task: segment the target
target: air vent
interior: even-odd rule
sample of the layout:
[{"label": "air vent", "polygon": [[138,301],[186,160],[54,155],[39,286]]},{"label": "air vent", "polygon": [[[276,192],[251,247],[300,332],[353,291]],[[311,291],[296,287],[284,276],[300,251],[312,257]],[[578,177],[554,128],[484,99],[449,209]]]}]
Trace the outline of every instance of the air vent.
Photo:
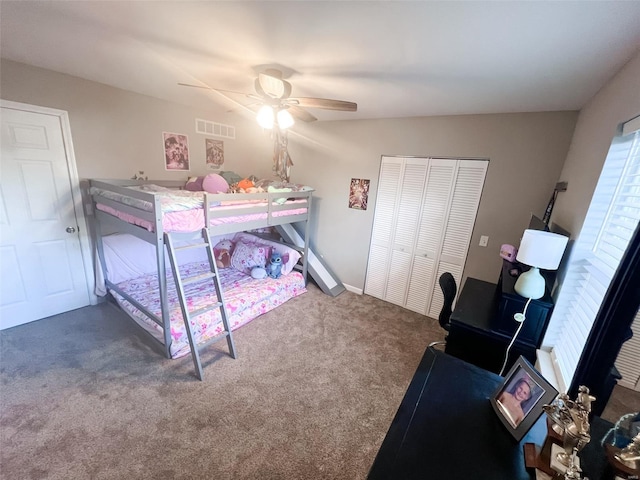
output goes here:
[{"label": "air vent", "polygon": [[201,119],[196,119],[196,132],[202,134],[207,135],[211,135],[225,138],[230,139],[235,139],[235,126],[226,125],[205,120]]}]

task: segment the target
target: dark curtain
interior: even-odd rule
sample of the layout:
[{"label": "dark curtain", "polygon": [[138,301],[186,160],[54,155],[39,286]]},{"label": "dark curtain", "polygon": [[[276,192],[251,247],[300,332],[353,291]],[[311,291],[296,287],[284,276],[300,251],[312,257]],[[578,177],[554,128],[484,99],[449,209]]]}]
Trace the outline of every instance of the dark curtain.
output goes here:
[{"label": "dark curtain", "polygon": [[601,415],[608,401],[616,381],[614,363],[624,342],[630,338],[632,322],[640,306],[640,226],[637,226],[633,236],[608,289],[596,318],[577,367],[569,392],[572,398],[576,397],[580,384],[590,388],[591,392],[596,398],[592,411],[594,415]]}]

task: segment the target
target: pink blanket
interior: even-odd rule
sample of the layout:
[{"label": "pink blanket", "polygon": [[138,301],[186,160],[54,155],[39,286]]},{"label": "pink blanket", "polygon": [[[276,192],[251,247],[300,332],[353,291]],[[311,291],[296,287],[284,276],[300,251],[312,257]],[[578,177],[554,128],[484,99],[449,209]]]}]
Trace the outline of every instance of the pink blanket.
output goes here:
[{"label": "pink blanket", "polygon": [[[190,232],[197,231],[204,227],[204,212],[202,208],[179,211],[167,212],[162,215],[163,232]],[[154,224],[148,221],[99,203],[95,205],[97,209],[115,216],[129,223],[140,226],[150,231],[154,231]],[[255,213],[217,218],[211,220],[211,226],[226,224],[244,223],[255,220],[267,219],[267,213]],[[283,210],[273,211],[272,216],[277,217],[292,215],[300,215],[306,213],[307,208],[294,208],[289,210]],[[243,207],[236,204],[229,206],[221,206],[216,208],[237,211]],[[254,207],[258,205],[265,205],[267,204],[245,204],[244,207]],[[305,203],[305,200],[295,200],[287,203]]]},{"label": "pink blanket", "polygon": [[[300,273],[295,271],[277,278],[254,279],[232,268],[219,270],[230,326],[234,330],[306,291],[304,279]],[[167,276],[168,304],[170,313],[172,344],[170,350],[173,359],[189,354],[190,350],[188,339],[172,275],[169,271]],[[156,274],[149,274],[121,283],[117,285],[156,315],[161,316],[161,307]],[[192,319],[191,327],[197,342],[205,342],[223,331],[219,309],[215,309]],[[190,311],[202,308],[215,302],[217,297],[211,280],[186,285],[185,290]],[[112,292],[119,304],[142,326],[162,342],[162,328],[119,295]],[[181,267],[182,277],[190,277],[209,271],[209,262],[194,262]]]}]

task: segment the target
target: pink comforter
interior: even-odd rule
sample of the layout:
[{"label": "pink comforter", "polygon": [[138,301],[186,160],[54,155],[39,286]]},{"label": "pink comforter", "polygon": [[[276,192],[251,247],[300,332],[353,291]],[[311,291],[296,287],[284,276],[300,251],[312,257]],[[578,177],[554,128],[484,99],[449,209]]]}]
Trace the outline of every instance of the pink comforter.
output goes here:
[{"label": "pink comforter", "polygon": [[[163,232],[191,232],[201,230],[204,226],[204,213],[202,208],[188,210],[167,212],[162,215]],[[96,204],[96,208],[119,218],[129,223],[140,226],[150,231],[154,231],[154,224],[148,221],[127,213],[102,204]],[[215,218],[211,220],[211,226],[226,224],[243,223],[255,220],[266,219],[268,213],[257,213]],[[307,210],[306,208],[295,208],[288,210],[273,211],[272,214],[275,217],[304,214]],[[238,210],[242,208],[236,204],[232,206],[220,206],[219,209]],[[306,200],[296,200],[288,203],[302,203]],[[247,207],[253,207],[257,204],[246,204]]]},{"label": "pink comforter", "polygon": [[[279,278],[254,279],[232,268],[219,270],[230,327],[234,330],[306,291],[304,280],[301,274],[295,271]],[[170,350],[173,359],[190,353],[188,339],[172,275],[169,271],[167,277],[172,343]],[[161,307],[156,273],[121,282],[118,286],[155,314],[161,317]],[[191,326],[197,342],[204,342],[221,333],[223,329],[219,309],[215,309],[192,319]],[[216,297],[212,280],[187,285],[185,291],[189,310],[193,311],[216,302]],[[118,294],[112,292],[119,304],[140,324],[162,341],[162,328],[151,320]],[[210,270],[208,262],[198,262],[184,265],[181,270],[183,278],[190,277]]]}]

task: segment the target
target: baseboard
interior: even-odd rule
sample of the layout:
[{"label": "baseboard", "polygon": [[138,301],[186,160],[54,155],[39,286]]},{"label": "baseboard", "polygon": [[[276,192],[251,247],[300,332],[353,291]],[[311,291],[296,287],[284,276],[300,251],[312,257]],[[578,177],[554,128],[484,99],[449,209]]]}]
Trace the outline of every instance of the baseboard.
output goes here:
[{"label": "baseboard", "polygon": [[356,294],[361,295],[363,294],[363,289],[354,287],[350,285],[346,284],[343,283],[344,286],[346,290]]}]

